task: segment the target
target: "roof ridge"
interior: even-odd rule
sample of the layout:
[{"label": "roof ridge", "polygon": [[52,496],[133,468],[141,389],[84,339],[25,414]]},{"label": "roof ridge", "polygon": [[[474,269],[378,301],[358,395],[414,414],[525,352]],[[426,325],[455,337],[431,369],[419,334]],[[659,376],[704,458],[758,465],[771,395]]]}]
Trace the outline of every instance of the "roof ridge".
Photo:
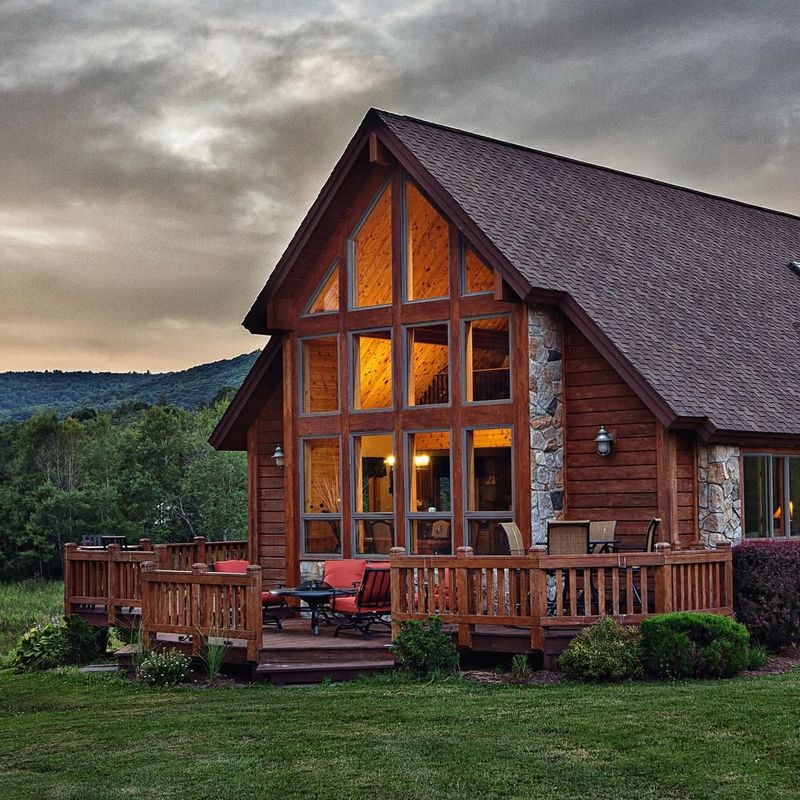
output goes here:
[{"label": "roof ridge", "polygon": [[598,170],[688,193],[739,206],[800,221],[800,214],[760,205],[735,198],[716,194],[699,189],[674,183],[644,175],[640,175],[612,167],[594,163],[557,153],[554,153],[518,143],[504,140],[494,137],[403,114],[397,114],[376,108],[372,108],[379,116],[383,115],[397,119],[403,119],[415,123],[457,134],[524,151],[589,168]]}]

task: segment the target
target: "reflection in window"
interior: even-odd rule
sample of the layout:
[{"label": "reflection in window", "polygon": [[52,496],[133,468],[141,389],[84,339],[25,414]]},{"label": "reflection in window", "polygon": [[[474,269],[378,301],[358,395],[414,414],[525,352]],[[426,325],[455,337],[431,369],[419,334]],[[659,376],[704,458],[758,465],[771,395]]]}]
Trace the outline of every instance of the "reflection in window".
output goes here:
[{"label": "reflection in window", "polygon": [[383,409],[392,407],[392,352],[391,331],[383,330],[353,335],[353,401],[355,409]]},{"label": "reflection in window", "polygon": [[742,493],[744,504],[743,513],[745,538],[800,536],[800,522],[796,518],[796,509],[800,496],[800,458],[763,454],[754,455],[746,454],[743,458]]},{"label": "reflection in window", "polygon": [[449,236],[447,222],[433,207],[410,181],[406,181],[405,217],[406,227],[405,271],[406,275],[406,299],[410,301],[448,297],[448,264]]},{"label": "reflection in window", "polygon": [[513,508],[512,484],[511,428],[497,428],[495,429],[479,429],[468,431],[468,485],[467,512],[486,512],[509,511]]},{"label": "reflection in window", "polygon": [[419,432],[408,436],[408,477],[409,497],[408,501],[411,548],[413,553],[426,554],[448,554],[452,552],[452,538],[451,499],[452,495],[451,476],[451,443],[449,430]]},{"label": "reflection in window", "polygon": [[304,413],[320,413],[338,411],[338,336],[328,336],[301,340],[301,385],[302,409]]},{"label": "reflection in window", "polygon": [[331,554],[341,553],[341,492],[339,438],[315,438],[303,440],[303,513],[304,553]]},{"label": "reflection in window", "polygon": [[367,434],[353,437],[353,470],[355,553],[388,555],[394,541],[394,522],[393,518],[395,483],[395,458],[392,434]]},{"label": "reflection in window", "polygon": [[467,544],[472,547],[475,555],[510,555],[510,544],[507,535],[500,523],[511,521],[510,516],[504,519],[482,518],[467,518]]},{"label": "reflection in window", "polygon": [[790,521],[789,530],[791,536],[800,536],[800,518],[797,517],[800,512],[800,457],[788,457],[789,495],[789,509]]},{"label": "reflection in window", "polygon": [[469,246],[465,244],[462,250],[463,266],[464,294],[494,292],[494,274],[490,267],[481,260]]},{"label": "reflection in window", "polygon": [[408,384],[407,389],[407,405],[426,405],[447,404],[449,400],[449,372],[448,325],[440,324],[407,328],[407,352],[408,356],[407,373]]},{"label": "reflection in window", "polygon": [[744,470],[743,478],[744,494],[744,512],[745,538],[761,538],[769,535],[770,499],[769,501],[770,485],[769,475],[770,469],[770,456],[745,456],[743,460]]},{"label": "reflection in window", "polygon": [[339,309],[339,272],[338,265],[335,265],[326,276],[310,303],[306,313],[311,315],[336,311]]},{"label": "reflection in window", "polygon": [[387,185],[363,221],[350,238],[350,254],[353,285],[353,303],[355,307],[366,307],[390,304],[392,296],[391,186]]},{"label": "reflection in window", "polygon": [[509,317],[504,316],[475,319],[466,323],[465,348],[465,379],[466,401],[471,402],[496,401],[510,399],[510,366]]}]

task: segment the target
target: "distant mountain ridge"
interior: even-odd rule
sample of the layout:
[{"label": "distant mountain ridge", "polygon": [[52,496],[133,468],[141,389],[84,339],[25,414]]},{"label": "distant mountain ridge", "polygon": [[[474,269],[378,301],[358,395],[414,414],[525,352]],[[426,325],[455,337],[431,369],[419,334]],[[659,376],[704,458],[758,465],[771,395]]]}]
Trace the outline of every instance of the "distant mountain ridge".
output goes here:
[{"label": "distant mountain ridge", "polygon": [[200,365],[181,371],[161,373],[127,373],[70,371],[22,372],[0,372],[0,421],[26,418],[41,410],[55,412],[62,416],[85,409],[113,409],[124,403],[151,403],[166,402],[189,409],[208,403],[224,388],[238,389],[261,351],[255,351],[232,358]]}]

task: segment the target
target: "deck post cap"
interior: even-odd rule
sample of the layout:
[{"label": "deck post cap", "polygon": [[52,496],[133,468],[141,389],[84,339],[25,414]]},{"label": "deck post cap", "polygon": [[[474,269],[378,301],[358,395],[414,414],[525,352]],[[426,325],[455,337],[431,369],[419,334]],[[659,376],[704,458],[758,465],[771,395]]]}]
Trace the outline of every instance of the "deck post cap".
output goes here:
[{"label": "deck post cap", "polygon": [[468,557],[474,554],[473,548],[470,546],[461,546],[457,548],[456,553],[457,557]]},{"label": "deck post cap", "polygon": [[209,571],[208,565],[204,563],[196,563],[191,565],[191,571],[194,573],[205,573]]}]

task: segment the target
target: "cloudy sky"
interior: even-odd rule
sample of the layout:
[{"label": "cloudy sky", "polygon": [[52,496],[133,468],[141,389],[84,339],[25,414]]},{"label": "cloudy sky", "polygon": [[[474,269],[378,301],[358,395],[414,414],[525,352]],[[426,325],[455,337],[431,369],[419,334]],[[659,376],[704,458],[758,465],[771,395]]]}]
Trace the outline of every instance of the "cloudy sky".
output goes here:
[{"label": "cloudy sky", "polygon": [[367,108],[374,105],[800,214],[800,2],[735,2],[563,0],[506,3],[435,0],[341,2],[128,0],[121,2],[0,0],[0,369],[168,370],[231,356],[262,346],[239,323]]}]

